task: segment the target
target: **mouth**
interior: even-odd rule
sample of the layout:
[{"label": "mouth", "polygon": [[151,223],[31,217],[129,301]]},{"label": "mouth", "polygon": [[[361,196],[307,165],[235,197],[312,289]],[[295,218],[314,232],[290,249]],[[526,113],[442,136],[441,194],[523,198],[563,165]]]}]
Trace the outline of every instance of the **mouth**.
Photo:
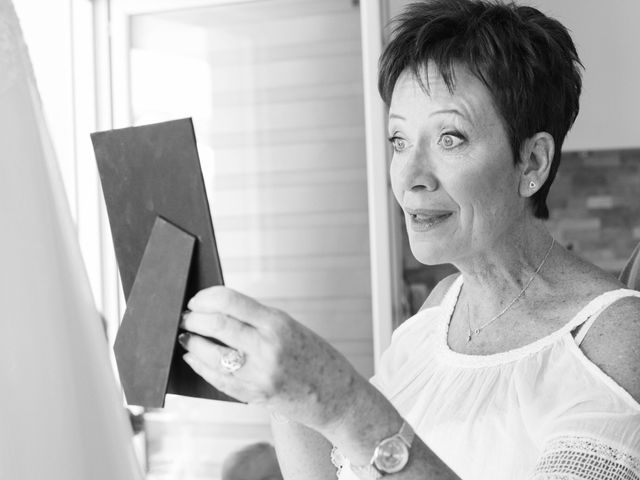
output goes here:
[{"label": "mouth", "polygon": [[443,223],[453,215],[453,212],[449,211],[421,210],[406,209],[411,229],[415,231],[427,231]]}]

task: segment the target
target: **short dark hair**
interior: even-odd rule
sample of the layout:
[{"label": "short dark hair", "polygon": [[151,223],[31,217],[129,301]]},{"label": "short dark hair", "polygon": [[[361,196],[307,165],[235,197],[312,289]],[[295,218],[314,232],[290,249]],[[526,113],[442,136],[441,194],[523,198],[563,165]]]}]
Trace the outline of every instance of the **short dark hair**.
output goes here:
[{"label": "short dark hair", "polygon": [[462,65],[479,78],[488,88],[507,131],[515,162],[518,162],[523,141],[540,131],[548,132],[554,139],[555,152],[547,181],[531,198],[534,216],[547,220],[549,216],[546,199],[561,160],[562,144],[579,111],[579,98],[582,86],[581,71],[582,64],[568,31],[560,22],[545,15],[535,8],[497,1],[477,0],[427,0],[410,4],[394,19],[391,39],[380,58],[378,88],[385,103],[389,106],[396,81],[404,69],[410,69],[424,88],[429,91],[422,81],[429,60],[437,68],[450,91],[455,89],[455,65]]}]

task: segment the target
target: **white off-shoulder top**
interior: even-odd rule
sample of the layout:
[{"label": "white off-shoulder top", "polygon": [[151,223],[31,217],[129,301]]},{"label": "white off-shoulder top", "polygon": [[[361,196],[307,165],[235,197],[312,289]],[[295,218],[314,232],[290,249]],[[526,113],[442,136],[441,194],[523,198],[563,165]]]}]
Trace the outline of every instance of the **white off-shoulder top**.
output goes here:
[{"label": "white off-shoulder top", "polygon": [[[447,341],[448,326],[464,280],[460,275],[454,282],[440,305],[419,312],[404,323],[394,332],[391,345],[383,355],[380,369],[371,381],[393,404],[425,443],[463,480],[540,480],[544,479],[617,480],[640,480],[640,404],[585,356],[579,346],[588,328],[604,309],[620,298],[640,295],[638,291],[623,289],[606,292],[591,301],[561,329],[529,345],[502,353],[483,356],[462,354],[450,350]],[[344,464],[337,476],[342,480],[357,480],[347,461],[337,453],[335,457]],[[575,338],[571,333],[581,326]]]}]

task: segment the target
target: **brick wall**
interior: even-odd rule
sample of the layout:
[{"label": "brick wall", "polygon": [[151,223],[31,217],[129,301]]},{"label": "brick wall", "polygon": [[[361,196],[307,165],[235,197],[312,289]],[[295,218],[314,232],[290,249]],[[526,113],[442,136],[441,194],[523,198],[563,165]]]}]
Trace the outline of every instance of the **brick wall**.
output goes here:
[{"label": "brick wall", "polygon": [[[550,216],[548,227],[558,242],[600,267],[617,275],[635,246],[640,240],[640,150],[580,152],[565,153],[555,181],[551,189],[548,201]],[[449,265],[427,267],[416,261],[411,253],[405,231],[403,231],[404,279],[407,286],[405,303],[407,316],[416,312],[435,284],[455,269]]]},{"label": "brick wall", "polygon": [[566,154],[549,196],[550,215],[549,228],[559,242],[575,251],[591,262],[617,275],[635,246],[640,240],[640,150],[610,151]]}]

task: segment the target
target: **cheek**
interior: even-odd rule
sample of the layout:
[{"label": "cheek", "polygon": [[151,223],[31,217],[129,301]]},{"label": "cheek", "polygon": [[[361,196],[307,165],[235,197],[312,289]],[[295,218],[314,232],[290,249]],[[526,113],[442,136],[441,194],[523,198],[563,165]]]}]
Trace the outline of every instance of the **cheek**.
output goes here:
[{"label": "cheek", "polygon": [[478,231],[482,231],[496,229],[503,222],[503,218],[508,214],[510,205],[517,201],[512,192],[512,176],[510,168],[491,168],[484,162],[484,168],[476,171],[459,172],[455,180],[450,183],[449,192],[452,198],[458,203],[463,226]]},{"label": "cheek", "polygon": [[393,192],[397,202],[401,205],[402,201],[403,192],[400,186],[399,175],[399,171],[400,167],[398,161],[392,158],[390,165],[389,172],[390,181]]}]

